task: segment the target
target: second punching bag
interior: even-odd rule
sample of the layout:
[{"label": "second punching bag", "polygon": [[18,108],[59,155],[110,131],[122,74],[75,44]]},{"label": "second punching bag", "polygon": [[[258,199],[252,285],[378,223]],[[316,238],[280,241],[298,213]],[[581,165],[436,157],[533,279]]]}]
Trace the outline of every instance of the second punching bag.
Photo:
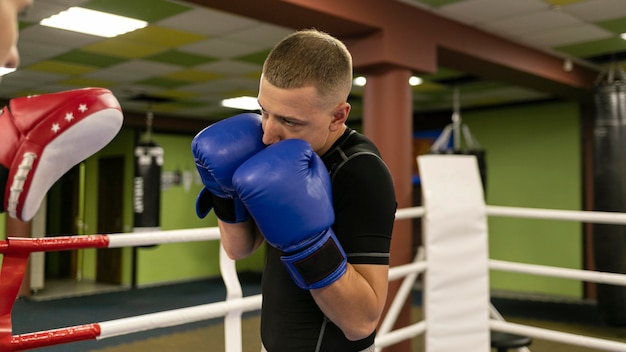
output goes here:
[{"label": "second punching bag", "polygon": [[[596,85],[594,95],[595,107],[593,169],[593,193],[594,211],[626,212],[626,80],[622,79],[616,79],[604,80]],[[617,273],[626,273],[626,227],[622,225],[602,224],[593,224],[593,240],[595,264],[595,269],[599,271]],[[597,284],[597,304],[599,311],[605,322],[612,325],[626,326],[626,287],[604,284]]]},{"label": "second punching bag", "polygon": [[158,231],[160,228],[160,205],[161,183],[161,170],[163,162],[163,148],[154,142],[143,142],[135,147],[135,166],[133,207],[134,209],[134,231]]}]

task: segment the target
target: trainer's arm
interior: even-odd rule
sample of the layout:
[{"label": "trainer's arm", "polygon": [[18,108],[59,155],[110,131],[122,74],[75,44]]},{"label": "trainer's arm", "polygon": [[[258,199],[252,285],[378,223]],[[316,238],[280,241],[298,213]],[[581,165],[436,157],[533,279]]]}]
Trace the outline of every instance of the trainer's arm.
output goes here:
[{"label": "trainer's arm", "polygon": [[218,219],[218,226],[220,230],[222,244],[229,258],[235,260],[242,259],[249,256],[256,251],[263,242],[263,237],[257,229],[256,226],[252,220],[236,223],[228,223]]},{"label": "trainer's arm", "polygon": [[349,340],[358,340],[369,336],[376,328],[383,311],[386,300],[388,285],[388,265],[380,265],[362,264],[356,265],[348,264],[346,273],[341,278],[330,285],[320,289],[314,289],[310,291],[317,304],[327,317],[337,325]]}]

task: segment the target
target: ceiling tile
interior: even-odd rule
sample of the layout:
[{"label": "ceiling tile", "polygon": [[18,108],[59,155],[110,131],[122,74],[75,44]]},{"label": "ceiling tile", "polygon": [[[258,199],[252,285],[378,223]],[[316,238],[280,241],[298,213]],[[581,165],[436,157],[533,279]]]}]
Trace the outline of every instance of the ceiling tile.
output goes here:
[{"label": "ceiling tile", "polygon": [[253,20],[240,16],[230,14],[220,11],[204,8],[196,8],[194,9],[165,19],[154,23],[157,25],[200,34],[212,36],[218,36],[245,29],[258,24],[258,20]]},{"label": "ceiling tile", "polygon": [[61,54],[67,51],[68,49],[64,47],[59,46],[38,41],[36,42],[25,40],[20,40],[18,44],[18,48],[20,55],[20,60],[22,67],[44,59],[48,59]]},{"label": "ceiling tile", "polygon": [[626,51],[626,41],[619,38],[612,37],[606,39],[575,44],[567,46],[557,47],[556,49],[563,52],[568,53],[574,56],[583,57],[589,57],[610,54],[610,53]]},{"label": "ceiling tile", "polygon": [[626,17],[626,4],[624,0],[588,0],[561,7],[563,11],[574,15],[584,20],[591,22],[595,22],[618,18],[622,17]]},{"label": "ceiling tile", "polygon": [[128,59],[134,59],[152,56],[165,51],[169,48],[146,44],[123,40],[117,38],[105,40],[82,47],[82,50],[90,52],[113,56]]},{"label": "ceiling tile", "polygon": [[236,58],[237,60],[242,61],[248,62],[253,64],[262,65],[264,64],[265,60],[269,54],[271,49],[267,49],[259,52],[257,52],[242,56]]},{"label": "ceiling tile", "polygon": [[481,27],[495,32],[511,38],[519,38],[534,33],[540,33],[566,27],[569,27],[586,24],[584,22],[568,14],[558,11],[539,11],[511,18],[506,18],[484,23]]},{"label": "ceiling tile", "polygon": [[179,50],[170,50],[168,51],[159,53],[155,55],[145,58],[145,60],[155,61],[165,63],[169,63],[182,66],[189,67],[211,62],[218,60],[213,57],[209,57],[192,53],[186,52]]},{"label": "ceiling tile", "polygon": [[420,6],[435,7],[439,7],[450,4],[458,2],[465,1],[466,0],[403,0],[402,2],[419,5]]},{"label": "ceiling tile", "polygon": [[249,73],[254,72],[260,72],[262,68],[260,65],[253,64],[237,61],[225,60],[215,62],[197,66],[197,69],[199,69],[210,72],[214,72],[219,74],[230,75],[237,75]]},{"label": "ceiling tile", "polygon": [[69,7],[71,7],[66,4],[49,1],[35,1],[32,7],[26,11],[24,15],[20,17],[20,21],[35,23],[39,23],[43,19],[51,16],[65,10]]},{"label": "ceiling tile", "polygon": [[560,6],[567,5],[584,1],[587,1],[585,0],[543,0],[547,3],[554,6]]},{"label": "ceiling tile", "polygon": [[260,49],[271,48],[277,44],[282,39],[289,34],[294,32],[295,30],[269,24],[258,24],[258,25],[241,30],[232,32],[229,34],[223,36],[222,39],[230,40],[241,43],[245,43],[260,50]]},{"label": "ceiling tile", "polygon": [[151,25],[144,28],[119,36],[118,39],[135,43],[140,43],[149,45],[160,46],[168,48],[175,48],[175,47],[188,44],[206,39],[206,36],[158,26]]},{"label": "ceiling tile", "polygon": [[162,77],[164,77],[180,81],[193,82],[201,82],[218,79],[222,77],[222,75],[208,72],[196,69],[185,69],[187,70],[182,70],[170,73]]},{"label": "ceiling tile", "polygon": [[180,50],[200,55],[204,55],[217,58],[227,59],[252,53],[259,50],[257,46],[250,46],[243,43],[239,43],[223,39],[215,38],[179,47]]},{"label": "ceiling tile", "polygon": [[536,34],[523,37],[522,39],[528,42],[532,42],[536,45],[546,47],[552,47],[558,49],[559,46],[567,45],[578,42],[583,42],[595,40],[599,40],[612,37],[612,33],[591,24],[582,24],[584,25],[579,25]]},{"label": "ceiling tile", "polygon": [[69,75],[78,75],[83,74],[94,71],[97,67],[84,64],[77,64],[66,62],[57,61],[51,60],[44,60],[46,61],[41,61],[28,66],[27,69],[33,71],[49,72],[50,73],[63,72]]},{"label": "ceiling tile", "polygon": [[94,79],[111,80],[123,82],[129,82],[140,81],[154,76],[165,75],[180,70],[181,67],[169,64],[160,63],[142,60],[134,60],[132,61],[128,61],[121,64],[112,66],[95,72],[83,75],[84,77]]},{"label": "ceiling tile", "polygon": [[547,9],[549,5],[540,0],[466,0],[439,7],[437,12],[450,17],[456,17],[466,23],[473,25],[485,22],[514,17]]},{"label": "ceiling tile", "polygon": [[119,15],[142,20],[149,22],[154,22],[192,9],[191,6],[185,5],[166,0],[93,0],[83,4],[83,7]]},{"label": "ceiling tile", "polygon": [[609,20],[598,22],[595,24],[612,32],[616,34],[626,33],[626,17],[620,17],[620,18]]},{"label": "ceiling tile", "polygon": [[2,77],[2,84],[0,84],[0,91],[8,86],[17,86],[21,88],[30,88],[40,86],[52,82],[68,78],[70,76],[66,74],[40,72],[42,71],[34,71],[26,69],[20,69],[10,74]]},{"label": "ceiling tile", "polygon": [[98,42],[102,40],[102,38],[76,32],[41,26],[42,25],[35,25],[27,28],[20,32],[20,40],[35,42],[42,42],[49,45],[55,45],[61,48],[72,49]]},{"label": "ceiling tile", "polygon": [[57,83],[61,84],[74,86],[74,88],[81,87],[101,87],[108,88],[112,87],[116,85],[116,83],[111,81],[91,79],[80,77],[73,77],[65,80],[62,80]]},{"label": "ceiling tile", "polygon": [[164,88],[173,88],[182,86],[188,83],[183,81],[164,77],[151,77],[146,79],[136,82],[137,84],[144,85],[154,86]]},{"label": "ceiling tile", "polygon": [[77,49],[56,56],[52,58],[52,60],[65,62],[77,64],[87,64],[98,67],[102,68],[114,65],[123,62],[123,59],[111,56],[88,52]]}]

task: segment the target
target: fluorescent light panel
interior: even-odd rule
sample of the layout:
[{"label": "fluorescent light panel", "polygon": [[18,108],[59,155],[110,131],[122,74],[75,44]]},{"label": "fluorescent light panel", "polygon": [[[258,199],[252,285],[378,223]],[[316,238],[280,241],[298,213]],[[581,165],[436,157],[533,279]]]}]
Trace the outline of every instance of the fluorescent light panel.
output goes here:
[{"label": "fluorescent light panel", "polygon": [[240,97],[232,98],[222,100],[222,106],[230,108],[245,110],[259,110],[260,106],[258,104],[257,98],[253,97],[245,96]]},{"label": "fluorescent light panel", "polygon": [[16,68],[12,68],[0,67],[0,76],[3,76],[13,72],[17,69]]},{"label": "fluorescent light panel", "polygon": [[78,7],[72,7],[68,9],[41,21],[40,25],[51,27],[83,33],[97,36],[110,38],[142,28],[147,26],[147,22],[126,17],[106,13]]}]

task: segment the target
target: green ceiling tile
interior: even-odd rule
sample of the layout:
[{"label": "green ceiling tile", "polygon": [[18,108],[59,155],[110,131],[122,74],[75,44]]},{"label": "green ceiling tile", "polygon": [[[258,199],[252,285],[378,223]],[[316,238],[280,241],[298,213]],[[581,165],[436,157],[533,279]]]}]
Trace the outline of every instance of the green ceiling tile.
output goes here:
[{"label": "green ceiling tile", "polygon": [[585,0],[545,0],[543,1],[551,5],[557,6],[561,6],[568,5],[584,1],[587,1]]},{"label": "green ceiling tile", "polygon": [[198,93],[186,91],[170,90],[165,90],[154,94],[154,96],[177,100],[190,98],[195,97],[199,94]]},{"label": "green ceiling tile", "polygon": [[91,79],[82,78],[78,77],[68,79],[58,82],[58,83],[67,85],[71,85],[79,87],[98,87],[109,88],[115,86],[116,84],[112,82],[108,81]]},{"label": "green ceiling tile", "polygon": [[255,72],[251,72],[243,75],[241,77],[253,79],[258,80],[260,79],[262,73],[260,69],[259,71]]},{"label": "green ceiling tile", "polygon": [[199,55],[185,52],[177,50],[172,50],[164,52],[146,58],[144,59],[148,60],[164,63],[174,64],[187,67],[195,66],[206,63],[218,60],[215,58]]},{"label": "green ceiling tile", "polygon": [[271,50],[266,50],[264,51],[258,52],[238,57],[235,58],[235,60],[243,61],[245,62],[262,65],[264,62],[270,51]]},{"label": "green ceiling tile", "polygon": [[155,22],[178,14],[192,9],[192,7],[166,0],[92,0],[83,4],[82,7],[133,18],[143,20],[149,22]]},{"label": "green ceiling tile", "polygon": [[111,39],[100,41],[83,47],[82,50],[85,51],[129,59],[137,58],[141,58],[154,55],[168,49],[158,46],[146,44],[123,40],[117,37]]},{"label": "green ceiling tile", "polygon": [[79,50],[74,50],[55,57],[51,60],[73,63],[78,64],[83,64],[87,63],[90,65],[96,66],[101,68],[111,66],[125,61],[124,59],[117,57],[106,55],[90,52]]},{"label": "green ceiling tile", "polygon": [[129,41],[151,45],[160,46],[167,48],[173,48],[184,45],[203,40],[207,38],[206,36],[158,26],[150,25],[150,26],[131,32],[125,34],[118,37],[121,40]]},{"label": "green ceiling tile", "polygon": [[71,75],[79,75],[95,71],[97,67],[88,65],[63,62],[48,60],[38,62],[27,67],[28,70],[56,73],[61,73]]},{"label": "green ceiling tile", "polygon": [[418,75],[422,78],[426,80],[435,81],[446,80],[466,76],[466,74],[461,72],[450,69],[439,67],[436,73],[432,74],[422,75]]},{"label": "green ceiling tile", "polygon": [[411,2],[424,5],[431,7],[439,7],[450,4],[463,1],[465,0],[413,0],[409,2]]},{"label": "green ceiling tile", "polygon": [[582,43],[553,48],[556,50],[573,56],[584,57],[589,57],[611,53],[625,51],[626,49],[626,41],[618,37],[614,37],[601,40]]},{"label": "green ceiling tile", "polygon": [[244,89],[240,89],[236,90],[231,90],[226,92],[222,92],[221,95],[225,98],[233,97],[246,96],[256,97],[258,94],[258,92]]},{"label": "green ceiling tile", "polygon": [[185,100],[183,101],[178,101],[162,103],[157,103],[152,106],[151,110],[157,113],[161,112],[165,113],[168,112],[175,112],[181,109],[189,108],[202,107],[208,105],[204,102],[194,101]]},{"label": "green ceiling tile", "polygon": [[198,70],[188,69],[186,70],[182,70],[171,73],[164,76],[166,78],[180,81],[193,82],[201,82],[213,80],[223,76],[218,74]]},{"label": "green ceiling tile", "polygon": [[18,28],[20,31],[31,26],[35,24],[36,23],[21,21],[19,21],[18,26]]},{"label": "green ceiling tile", "polygon": [[424,81],[422,84],[411,87],[414,92],[423,92],[421,93],[428,92],[447,90],[447,87],[443,85],[428,81]]},{"label": "green ceiling tile", "polygon": [[595,24],[603,28],[618,34],[626,32],[626,18],[622,17],[623,18],[614,19],[600,22],[596,23]]},{"label": "green ceiling tile", "polygon": [[175,88],[184,85],[188,84],[188,82],[161,77],[155,77],[147,79],[137,82],[136,83],[140,84],[160,87],[167,88]]}]

